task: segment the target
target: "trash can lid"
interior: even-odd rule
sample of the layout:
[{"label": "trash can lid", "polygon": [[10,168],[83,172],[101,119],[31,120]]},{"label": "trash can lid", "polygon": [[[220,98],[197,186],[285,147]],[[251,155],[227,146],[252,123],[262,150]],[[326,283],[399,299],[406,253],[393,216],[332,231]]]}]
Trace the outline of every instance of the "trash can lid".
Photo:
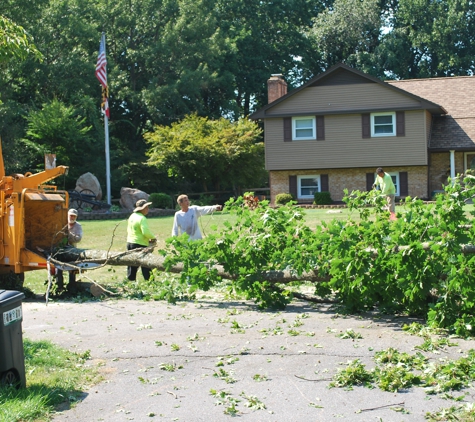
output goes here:
[{"label": "trash can lid", "polygon": [[0,288],[0,309],[2,306],[6,306],[11,303],[16,301],[20,301],[25,298],[25,297],[24,293],[18,291],[8,290],[1,290]]}]

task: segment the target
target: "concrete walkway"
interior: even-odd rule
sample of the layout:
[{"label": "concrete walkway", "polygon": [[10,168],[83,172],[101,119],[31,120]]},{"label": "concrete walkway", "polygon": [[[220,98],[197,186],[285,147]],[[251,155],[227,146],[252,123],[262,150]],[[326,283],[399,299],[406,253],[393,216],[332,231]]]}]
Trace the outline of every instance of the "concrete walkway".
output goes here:
[{"label": "concrete walkway", "polygon": [[[402,352],[415,353],[414,346],[422,344],[423,339],[400,330],[403,324],[411,321],[407,319],[367,315],[346,317],[339,315],[325,306],[296,301],[283,312],[260,312],[250,303],[224,301],[220,298],[206,296],[198,301],[170,305],[163,302],[113,301],[79,303],[65,302],[50,303],[27,301],[23,303],[23,336],[32,340],[49,340],[65,348],[79,352],[90,350],[92,365],[99,365],[105,380],[86,391],[82,401],[54,417],[54,422],[91,421],[224,421],[232,419],[226,412],[236,410],[239,421],[266,421],[273,422],[306,421],[396,422],[425,421],[425,413],[460,404],[437,396],[428,396],[421,387],[397,393],[385,392],[377,388],[355,387],[351,392],[340,388],[329,388],[330,378],[349,361],[360,359],[368,369],[375,367],[373,359],[375,352],[392,347]],[[448,348],[440,354],[425,353],[434,360],[446,357],[458,360],[468,350],[475,347],[475,341],[456,340],[459,346]],[[361,339],[343,339],[338,336],[349,328],[362,335]],[[464,402],[474,402],[474,388],[468,390]],[[210,393],[216,390],[218,398]],[[455,397],[464,393],[454,392]]]}]

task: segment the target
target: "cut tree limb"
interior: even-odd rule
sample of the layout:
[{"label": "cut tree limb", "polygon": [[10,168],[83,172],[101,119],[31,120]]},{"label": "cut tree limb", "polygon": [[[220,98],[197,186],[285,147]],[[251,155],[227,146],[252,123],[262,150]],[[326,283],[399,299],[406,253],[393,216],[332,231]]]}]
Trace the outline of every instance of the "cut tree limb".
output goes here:
[{"label": "cut tree limb", "polygon": [[[169,268],[165,267],[165,257],[153,253],[153,248],[148,247],[141,250],[133,250],[119,253],[115,253],[99,250],[89,250],[77,248],[68,248],[57,251],[54,255],[54,260],[73,264],[84,263],[91,263],[115,266],[138,266],[176,273],[181,273],[184,269],[183,265],[179,264]],[[309,272],[299,275],[292,271],[286,270],[284,271],[272,271],[262,272],[260,276],[261,280],[277,283],[287,283],[295,281],[329,281],[328,277],[323,277],[316,272]],[[229,273],[220,265],[213,265],[209,268],[216,270],[219,276],[226,279],[236,279],[237,276]]]},{"label": "cut tree limb", "polygon": [[[143,267],[176,273],[181,273],[184,269],[183,265],[178,264],[166,269],[164,257],[153,252],[153,247],[149,247],[142,249],[137,249],[118,253],[114,253],[98,250],[90,250],[75,248],[62,249],[55,253],[53,262],[56,260],[65,263],[71,263],[72,265],[80,263],[91,263],[115,266],[132,266]],[[296,281],[308,281],[313,282],[326,281],[330,280],[330,277],[319,274],[317,270],[298,275],[295,271],[289,270],[282,271],[268,271],[262,272],[259,276],[260,280],[275,283],[288,283]],[[225,279],[237,279],[236,275],[228,273],[222,265],[210,265],[210,269],[216,270],[219,276]],[[467,244],[460,245],[462,254],[471,254],[475,253],[475,245]],[[394,252],[407,250],[411,247],[403,245],[397,247]],[[431,243],[425,242],[421,244],[424,250],[430,249]],[[379,250],[372,248],[367,248],[366,251],[377,255]]]}]

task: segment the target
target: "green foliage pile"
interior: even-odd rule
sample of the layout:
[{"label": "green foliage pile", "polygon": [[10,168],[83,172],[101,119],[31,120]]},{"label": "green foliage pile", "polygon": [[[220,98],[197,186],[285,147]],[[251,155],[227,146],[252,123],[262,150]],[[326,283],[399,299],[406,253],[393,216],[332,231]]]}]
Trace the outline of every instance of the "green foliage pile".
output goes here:
[{"label": "green foliage pile", "polygon": [[339,370],[329,387],[339,387],[351,390],[353,386],[360,385],[373,389],[376,384],[382,391],[396,392],[416,386],[424,387],[427,394],[434,395],[434,394],[457,391],[469,387],[475,379],[475,373],[473,369],[475,362],[475,352],[472,348],[467,355],[457,360],[443,359],[436,363],[430,361],[419,352],[413,355],[402,353],[392,348],[375,353],[376,368],[370,370],[366,369],[364,364],[358,359],[348,362],[346,367]]},{"label": "green foliage pile", "polygon": [[152,202],[152,207],[154,208],[169,209],[173,209],[173,200],[171,196],[167,194],[163,193],[153,193],[149,195],[149,201]]},{"label": "green foliage pile", "polygon": [[292,201],[294,201],[293,195],[289,193],[280,193],[276,195],[275,202],[278,205],[285,205]]},{"label": "green foliage pile", "polygon": [[315,283],[315,295],[322,297],[330,297],[338,300],[352,312],[363,311],[378,306],[380,310],[424,316],[430,325],[448,328],[460,335],[474,334],[475,324],[475,288],[474,284],[475,256],[463,253],[462,245],[473,242],[475,231],[463,208],[465,201],[475,195],[475,189],[455,180],[453,186],[447,186],[445,195],[439,195],[435,204],[425,204],[417,198],[405,198],[404,213],[399,213],[396,221],[389,220],[389,213],[382,209],[386,199],[375,191],[346,193],[345,200],[350,210],[359,212],[360,222],[351,220],[325,222],[313,230],[304,223],[302,210],[290,204],[272,209],[265,200],[252,207],[242,197],[227,202],[225,210],[236,215],[236,222],[218,233],[214,232],[201,241],[189,242],[186,235],[168,240],[168,249],[163,251],[168,265],[182,263],[184,269],[181,278],[205,291],[221,280],[213,266],[220,263],[232,276],[231,289],[255,301],[261,307],[283,307],[292,299],[292,292],[281,283],[262,281],[262,272],[290,270],[299,277],[310,271],[326,280]]},{"label": "green foliage pile", "polygon": [[319,205],[329,205],[333,203],[333,201],[331,198],[330,192],[315,192],[314,197],[314,204]]}]

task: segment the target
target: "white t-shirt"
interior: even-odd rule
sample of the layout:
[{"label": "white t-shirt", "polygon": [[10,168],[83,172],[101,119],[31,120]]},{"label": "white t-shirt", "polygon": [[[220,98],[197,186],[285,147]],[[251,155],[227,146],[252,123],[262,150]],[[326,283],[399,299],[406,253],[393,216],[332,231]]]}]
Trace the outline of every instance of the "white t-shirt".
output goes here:
[{"label": "white t-shirt", "polygon": [[190,240],[195,240],[202,239],[202,235],[199,228],[198,222],[198,218],[203,215],[207,214],[214,211],[218,209],[218,206],[214,205],[215,206],[190,206],[186,212],[180,210],[176,212],[174,218],[174,222],[172,232],[172,236],[177,236],[181,234],[186,233],[190,236]]}]

